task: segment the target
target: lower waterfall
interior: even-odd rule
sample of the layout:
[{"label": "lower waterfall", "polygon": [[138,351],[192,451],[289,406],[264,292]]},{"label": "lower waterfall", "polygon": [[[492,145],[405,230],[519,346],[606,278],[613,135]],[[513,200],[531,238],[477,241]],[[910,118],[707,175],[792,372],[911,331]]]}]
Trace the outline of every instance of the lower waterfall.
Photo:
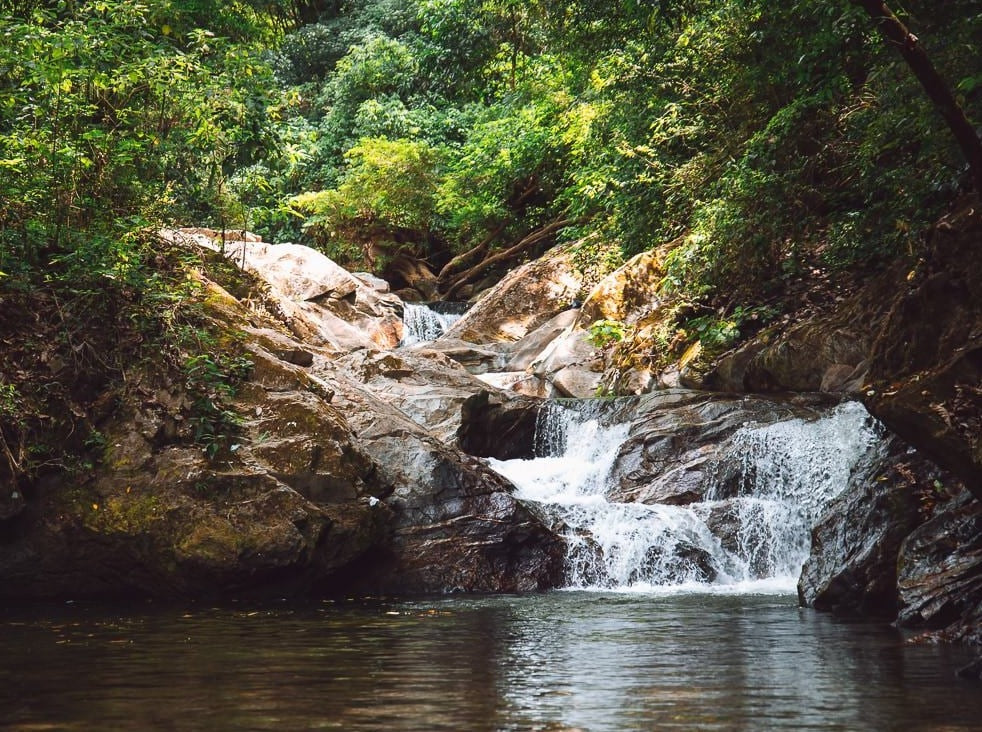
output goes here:
[{"label": "lower waterfall", "polygon": [[602,402],[549,403],[540,414],[536,432],[536,458],[526,460],[488,460],[492,468],[516,484],[518,497],[535,510],[565,538],[567,587],[639,590],[686,588],[713,591],[793,591],[810,547],[810,532],[826,504],[844,489],[854,468],[879,440],[878,427],[859,403],[844,403],[817,419],[795,418],[763,425],[747,422],[729,437],[718,461],[729,465],[727,485],[710,477],[702,500],[688,505],[673,505],[614,502],[608,498],[614,464],[631,428],[629,424],[605,424],[601,417]]}]

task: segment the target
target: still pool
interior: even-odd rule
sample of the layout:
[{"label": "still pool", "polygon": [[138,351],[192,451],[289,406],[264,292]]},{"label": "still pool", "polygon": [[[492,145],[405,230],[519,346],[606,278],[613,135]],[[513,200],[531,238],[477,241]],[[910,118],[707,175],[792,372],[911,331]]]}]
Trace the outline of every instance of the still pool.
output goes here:
[{"label": "still pool", "polygon": [[453,597],[408,601],[355,601],[257,607],[190,608],[128,607],[124,609],[81,604],[0,610],[0,728],[15,730],[549,730],[619,731],[630,730],[982,730],[982,685],[956,678],[953,670],[970,659],[966,649],[905,644],[899,632],[878,624],[843,622],[799,607],[789,595],[626,594],[567,591],[527,596]]}]

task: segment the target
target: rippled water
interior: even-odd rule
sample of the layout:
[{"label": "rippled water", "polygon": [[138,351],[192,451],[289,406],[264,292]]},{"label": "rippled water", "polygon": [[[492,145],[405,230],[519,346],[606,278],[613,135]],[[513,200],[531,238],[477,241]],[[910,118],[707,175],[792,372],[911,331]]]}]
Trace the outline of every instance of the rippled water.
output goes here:
[{"label": "rippled water", "polygon": [[982,687],[954,677],[954,668],[969,659],[962,649],[904,645],[895,630],[873,624],[845,624],[796,606],[793,597],[690,594],[616,594],[555,592],[523,597],[452,598],[407,602],[359,602],[259,609],[131,609],[124,615],[78,604],[43,613],[6,611],[0,618],[0,727],[16,730],[248,729],[435,730],[757,730],[761,729],[924,730],[979,729],[982,722]]}]

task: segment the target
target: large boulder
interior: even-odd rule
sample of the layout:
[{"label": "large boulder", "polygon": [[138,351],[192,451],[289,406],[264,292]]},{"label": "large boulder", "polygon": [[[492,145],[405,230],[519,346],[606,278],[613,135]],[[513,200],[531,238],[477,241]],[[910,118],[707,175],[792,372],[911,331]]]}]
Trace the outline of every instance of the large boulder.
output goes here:
[{"label": "large boulder", "polygon": [[661,284],[664,277],[661,253],[653,250],[637,254],[597,284],[584,301],[579,321],[581,326],[586,327],[598,320],[609,320],[632,323],[644,314],[658,307],[661,303]]},{"label": "large boulder", "polygon": [[[220,597],[305,591],[314,585],[341,592],[334,579],[372,548],[389,540],[392,512],[377,499],[390,489],[374,480],[374,463],[357,443],[344,418],[301,368],[276,358],[263,344],[252,343],[248,355],[254,364],[253,375],[234,398],[234,409],[244,417],[230,444],[219,443],[217,414],[188,406],[191,399],[164,369],[136,368],[128,376],[129,389],[100,431],[106,446],[101,468],[73,487],[53,480],[44,484],[17,537],[0,559],[0,595],[19,598],[74,597],[134,594],[167,597]],[[190,441],[192,434],[215,440],[213,454]]]},{"label": "large boulder", "polygon": [[816,316],[782,331],[766,330],[737,349],[721,357],[705,375],[692,375],[702,387],[734,392],[758,392],[817,391],[858,394],[866,373],[871,337],[867,324],[836,316]]},{"label": "large boulder", "polygon": [[315,363],[314,370],[332,377],[338,389],[334,402],[341,408],[375,462],[377,479],[393,489],[384,502],[393,513],[394,533],[390,544],[378,550],[372,564],[364,568],[355,584],[360,591],[379,593],[415,593],[461,591],[495,592],[528,591],[556,586],[562,577],[562,542],[512,496],[514,487],[479,460],[441,443],[391,405],[386,404],[343,376],[334,375],[333,367],[325,360]]},{"label": "large boulder", "polygon": [[297,337],[316,345],[327,344],[341,351],[370,347],[395,348],[402,338],[402,301],[375,284],[353,275],[321,253],[306,246],[289,243],[275,244],[252,240],[220,240],[196,230],[163,230],[160,235],[166,240],[195,245],[218,252],[242,269],[260,278],[268,287],[264,307],[286,324]]},{"label": "large boulder", "polygon": [[982,645],[982,502],[966,497],[915,530],[901,546],[898,565],[898,587],[901,606],[898,621],[904,627],[936,630],[935,636],[950,640],[963,640]]},{"label": "large boulder", "polygon": [[601,351],[591,342],[589,332],[572,325],[568,327],[557,337],[552,340],[527,369],[531,374],[552,385],[562,397],[589,398],[597,395],[597,390],[600,384],[604,366]]},{"label": "large boulder", "polygon": [[853,475],[846,490],[827,507],[821,521],[813,530],[811,552],[803,568],[798,587],[799,600],[805,605],[843,615],[863,615],[895,618],[899,605],[897,582],[897,561],[901,545],[911,532],[925,520],[929,508],[925,498],[937,495],[936,485],[941,485],[937,469],[922,458],[907,451],[896,438],[887,438]]},{"label": "large boulder", "polygon": [[[98,597],[136,594],[172,598],[268,597],[294,593],[520,591],[555,586],[561,574],[560,541],[512,496],[513,487],[481,462],[436,439],[395,407],[369,393],[377,384],[358,383],[340,373],[335,351],[301,342],[212,283],[204,282],[203,304],[217,341],[238,349],[239,381],[233,393],[219,375],[225,354],[209,355],[213,368],[200,371],[201,385],[163,360],[133,364],[120,392],[102,395],[98,430],[105,447],[100,466],[91,473],[43,480],[27,495],[25,508],[6,519],[4,552],[0,553],[0,598]],[[460,369],[443,362],[449,372],[467,381],[467,395],[455,396],[458,411],[474,389],[488,390]],[[411,391],[400,398],[424,421],[440,421]],[[360,368],[373,369],[367,356]]]},{"label": "large boulder", "polygon": [[[468,372],[463,366],[439,352],[428,350],[413,351],[403,350],[382,352],[363,350],[332,360],[329,365],[338,374],[344,374],[387,403],[398,408],[401,412],[442,442],[449,445],[456,444],[461,425],[464,404],[478,394],[486,395],[494,389]],[[499,402],[507,396],[501,394],[494,400]]]},{"label": "large boulder", "polygon": [[577,271],[570,246],[563,245],[552,249],[542,257],[521,266],[507,274],[499,283],[484,293],[469,311],[446,332],[445,337],[481,344],[517,341],[559,313],[569,308],[578,298],[582,284],[582,277]]}]

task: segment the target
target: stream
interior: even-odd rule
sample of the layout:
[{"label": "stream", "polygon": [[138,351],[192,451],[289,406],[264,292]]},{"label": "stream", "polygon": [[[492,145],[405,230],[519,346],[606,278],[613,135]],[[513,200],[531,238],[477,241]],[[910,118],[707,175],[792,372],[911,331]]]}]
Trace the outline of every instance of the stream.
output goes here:
[{"label": "stream", "polygon": [[29,609],[0,612],[0,727],[11,730],[180,729],[403,731],[559,731],[622,732],[634,730],[976,730],[982,715],[982,698],[976,684],[954,678],[951,669],[969,659],[964,648],[904,645],[898,632],[881,624],[842,622],[797,606],[794,596],[666,591],[635,593],[561,591],[529,596],[458,596],[395,602],[375,601],[232,608],[103,607],[72,604],[39,615]]},{"label": "stream", "polygon": [[[907,644],[901,632],[882,623],[844,620],[797,606],[796,581],[809,552],[811,528],[852,477],[874,463],[883,432],[858,403],[844,403],[821,412],[787,408],[760,411],[777,417],[724,425],[730,406],[685,423],[713,431],[714,442],[689,444],[689,465],[659,464],[660,481],[699,480],[696,493],[669,503],[626,501],[623,490],[640,468],[626,457],[625,445],[638,440],[657,457],[659,440],[679,437],[674,424],[660,433],[658,410],[639,421],[615,400],[556,400],[539,411],[532,459],[486,461],[514,483],[517,497],[565,540],[565,588],[532,595],[290,601],[258,606],[99,605],[86,603],[0,608],[0,728],[14,730],[167,729],[336,730],[612,732],[639,730],[977,730],[982,714],[978,684],[956,678],[953,670],[973,658],[967,648]],[[454,317],[406,305],[407,345],[439,337]]]}]

